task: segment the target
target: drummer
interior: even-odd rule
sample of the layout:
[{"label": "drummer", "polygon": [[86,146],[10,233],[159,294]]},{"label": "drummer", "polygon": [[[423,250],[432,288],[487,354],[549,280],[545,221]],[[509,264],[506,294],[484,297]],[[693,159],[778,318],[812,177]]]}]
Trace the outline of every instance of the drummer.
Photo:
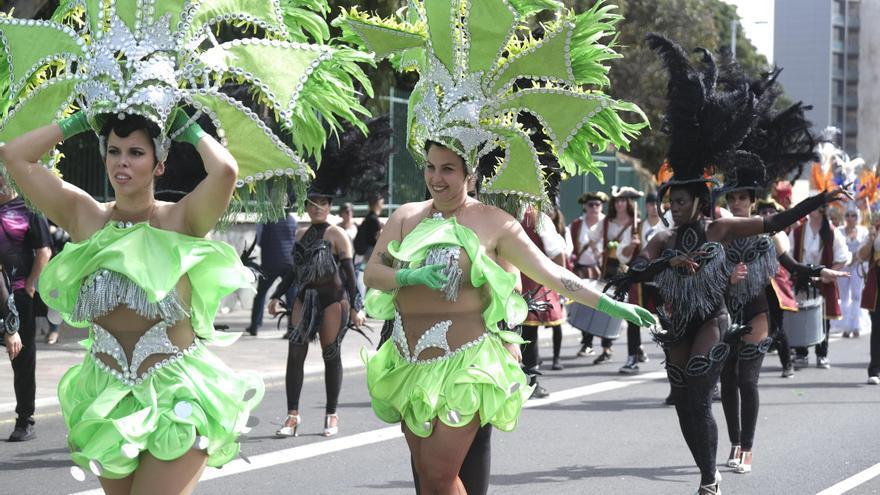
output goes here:
[{"label": "drummer", "polygon": [[[827,216],[826,207],[823,206],[809,214],[807,222],[796,227],[789,235],[792,248],[792,254],[796,261],[806,264],[823,265],[834,270],[842,270],[850,263],[852,256],[847,246],[845,237],[832,226]],[[830,320],[843,317],[838,297],[838,287],[836,281],[822,281],[821,289],[825,309],[824,322],[824,340],[816,346],[817,367],[821,369],[831,368],[828,358],[828,339],[830,327]],[[804,347],[795,348],[796,356],[793,361],[795,369],[806,367],[808,363],[808,349]]]},{"label": "drummer", "polygon": [[[612,188],[612,200],[608,215],[603,221],[599,233],[601,237],[600,243],[603,248],[601,259],[601,279],[606,280],[625,270],[630,260],[638,254],[640,246],[640,235],[641,225],[639,221],[636,201],[645,194],[629,186],[618,188],[615,184]],[[610,361],[612,352],[611,348],[613,340],[603,337],[602,342],[603,351],[594,361],[594,365]],[[630,293],[628,302],[645,306],[640,296],[642,292],[640,285],[634,284]]]},{"label": "drummer", "polygon": [[[598,280],[601,276],[600,261],[602,256],[603,246],[601,242],[601,234],[599,230],[605,219],[603,207],[608,201],[608,196],[603,192],[597,192],[587,191],[579,197],[578,202],[582,206],[583,214],[575,219],[569,226],[573,247],[573,251],[571,263],[573,267],[572,271],[581,278]],[[594,351],[592,347],[593,335],[581,328],[582,334],[581,347],[576,356],[594,355]]]}]

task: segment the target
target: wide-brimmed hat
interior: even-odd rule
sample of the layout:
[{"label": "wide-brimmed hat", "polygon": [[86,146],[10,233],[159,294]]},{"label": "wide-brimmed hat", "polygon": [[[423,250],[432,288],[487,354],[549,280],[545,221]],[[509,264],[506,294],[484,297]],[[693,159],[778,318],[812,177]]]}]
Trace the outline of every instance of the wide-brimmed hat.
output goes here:
[{"label": "wide-brimmed hat", "polygon": [[644,197],[645,193],[637,190],[630,186],[619,187],[613,184],[611,194],[612,198],[617,199],[621,198],[628,199],[638,199]]},{"label": "wide-brimmed hat", "polygon": [[599,201],[603,203],[607,203],[609,199],[607,194],[603,192],[599,191],[589,191],[582,194],[578,199],[578,204],[584,204],[590,201]]}]

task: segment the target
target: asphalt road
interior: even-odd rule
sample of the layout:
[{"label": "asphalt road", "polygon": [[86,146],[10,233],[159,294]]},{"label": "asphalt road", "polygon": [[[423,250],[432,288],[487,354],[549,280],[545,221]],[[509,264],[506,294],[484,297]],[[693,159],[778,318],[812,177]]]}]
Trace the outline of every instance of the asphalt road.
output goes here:
[{"label": "asphalt road", "polygon": [[[668,391],[661,364],[662,352],[651,344],[648,349],[651,361],[642,365],[642,374],[630,377],[618,374],[626,344],[619,342],[613,362],[593,367],[591,358],[574,358],[578,336],[567,332],[563,347],[565,370],[547,371],[542,383],[552,392],[548,399],[529,402],[514,433],[493,433],[492,494],[692,494],[700,478],[679,432],[674,409],[661,404]],[[261,339],[243,338],[231,348],[220,350],[225,360],[239,369],[259,369],[267,378],[267,395],[255,414],[261,420],[245,440],[243,450],[251,462],[237,460],[220,470],[208,469],[195,493],[202,494],[413,494],[407,451],[397,426],[384,424],[373,416],[356,353],[364,341],[359,337],[349,337],[344,345],[346,372],[339,408],[340,436],[328,440],[322,437],[324,393],[319,352],[310,352],[310,369],[317,372],[307,378],[301,401],[303,424],[299,438],[275,439],[273,434],[286,413],[282,373],[286,348],[271,332]],[[865,385],[868,337],[858,339],[835,340],[831,345],[832,368],[824,371],[813,367],[799,371],[793,379],[781,379],[778,357],[768,355],[761,376],[761,409],[754,451],[754,472],[741,476],[722,466],[724,494],[880,494],[880,387]],[[48,390],[37,415],[37,439],[26,443],[0,443],[0,494],[37,494],[99,493],[97,480],[90,473],[83,483],[71,478],[63,422]],[[722,465],[729,448],[721,405],[716,402],[715,413],[719,428],[718,466]],[[59,350],[44,353],[40,369],[54,369],[72,358]],[[0,403],[0,435],[12,429],[14,414]],[[9,365],[0,370],[0,384],[11,390]],[[545,341],[542,356],[550,355]]]}]

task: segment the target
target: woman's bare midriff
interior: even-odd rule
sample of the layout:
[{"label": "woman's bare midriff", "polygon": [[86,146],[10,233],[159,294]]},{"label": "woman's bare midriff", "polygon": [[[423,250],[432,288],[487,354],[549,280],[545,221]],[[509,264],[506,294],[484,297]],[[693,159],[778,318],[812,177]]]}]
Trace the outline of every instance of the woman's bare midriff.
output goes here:
[{"label": "woman's bare midriff", "polygon": [[[397,304],[411,353],[422,335],[431,327],[441,321],[450,320],[451,324],[447,335],[450,351],[455,351],[463,345],[477,339],[487,331],[482,314],[485,307],[482,288],[478,289],[463,283],[456,303],[445,301],[442,292],[422,286],[407,287],[400,290],[396,299]],[[442,356],[445,352],[436,348],[429,348],[422,352],[416,359],[424,360]]]},{"label": "woman's bare midriff", "polygon": [[[130,363],[135,345],[144,333],[161,320],[155,319],[146,319],[125,305],[121,305],[109,313],[95,320],[95,322],[114,336],[124,349],[128,362]],[[167,334],[173,345],[182,350],[192,345],[195,339],[195,335],[189,318],[183,318],[167,329]],[[186,308],[190,308],[191,294],[191,286],[187,276],[183,276],[177,285],[178,296]],[[173,355],[161,353],[149,356],[142,364],[138,371],[138,375],[142,374],[151,366]],[[120,370],[119,364],[111,357],[99,352],[96,357],[113,369]]]}]

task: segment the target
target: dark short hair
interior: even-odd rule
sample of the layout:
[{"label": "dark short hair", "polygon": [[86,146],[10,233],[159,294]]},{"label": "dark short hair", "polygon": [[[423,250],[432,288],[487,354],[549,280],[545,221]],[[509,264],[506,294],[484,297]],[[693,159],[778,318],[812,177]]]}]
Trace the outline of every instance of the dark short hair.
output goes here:
[{"label": "dark short hair", "polygon": [[140,115],[134,114],[123,114],[125,118],[121,119],[116,115],[111,115],[107,116],[99,134],[107,138],[112,130],[118,136],[123,138],[127,137],[137,130],[142,130],[146,132],[150,138],[155,138],[159,136],[160,132],[160,128],[153,122]]}]

